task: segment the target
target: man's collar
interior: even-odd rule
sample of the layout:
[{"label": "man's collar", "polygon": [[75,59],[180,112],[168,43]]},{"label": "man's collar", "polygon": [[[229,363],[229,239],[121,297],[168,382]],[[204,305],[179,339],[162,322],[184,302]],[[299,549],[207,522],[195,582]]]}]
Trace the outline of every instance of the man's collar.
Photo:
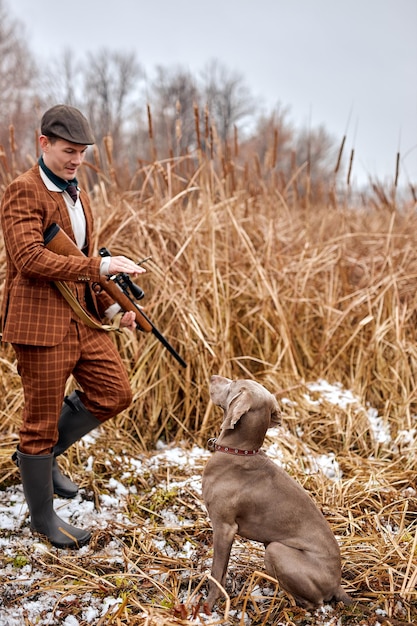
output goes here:
[{"label": "man's collar", "polygon": [[63,191],[67,188],[69,184],[73,184],[77,186],[78,182],[76,178],[69,181],[63,179],[59,177],[50,170],[45,164],[42,156],[40,156],[38,161],[39,165],[48,178],[60,189]]}]

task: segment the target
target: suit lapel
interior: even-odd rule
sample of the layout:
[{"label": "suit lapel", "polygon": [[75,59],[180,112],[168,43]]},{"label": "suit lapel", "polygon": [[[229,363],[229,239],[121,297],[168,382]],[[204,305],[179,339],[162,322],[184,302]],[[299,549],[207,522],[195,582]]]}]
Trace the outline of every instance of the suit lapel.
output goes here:
[{"label": "suit lapel", "polygon": [[[39,173],[39,166],[35,165],[33,169],[37,176],[38,183],[41,189],[48,192],[58,210],[60,218],[60,225],[67,234],[76,243],[68,208],[64,198],[63,193],[48,190],[42,180]],[[93,218],[89,201],[88,195],[85,191],[81,190],[80,194],[80,198],[83,209],[86,222],[86,244],[85,248],[87,255],[91,254],[91,247],[93,224]]]},{"label": "suit lapel", "polygon": [[62,229],[68,234],[75,243],[75,236],[72,227],[72,225],[67,206],[62,193],[54,195],[58,195],[58,206],[59,212],[62,222]]},{"label": "suit lapel", "polygon": [[[53,196],[58,205],[59,214],[60,214],[62,228],[74,242],[76,242],[73,230],[68,208],[62,193],[50,192]],[[92,214],[90,208],[87,194],[82,191],[80,197],[86,222],[86,245],[84,249],[88,256],[90,253],[90,246],[93,223]]]},{"label": "suit lapel", "polygon": [[81,204],[82,204],[86,221],[86,247],[87,255],[90,255],[92,253],[91,246],[93,226],[93,220],[92,213],[90,207],[88,196],[82,189],[80,195]]}]

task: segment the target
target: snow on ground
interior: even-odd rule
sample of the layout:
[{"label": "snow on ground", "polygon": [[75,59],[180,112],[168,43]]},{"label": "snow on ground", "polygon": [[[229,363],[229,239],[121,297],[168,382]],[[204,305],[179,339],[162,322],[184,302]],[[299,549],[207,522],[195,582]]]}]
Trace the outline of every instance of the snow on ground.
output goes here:
[{"label": "snow on ground", "polygon": [[[110,478],[106,486],[109,493],[99,494],[99,514],[93,501],[84,499],[84,489],[72,500],[55,497],[53,506],[61,518],[70,523],[95,531],[119,524],[125,529],[134,526],[125,513],[124,501],[129,494],[136,494],[137,490],[131,477],[156,470],[161,463],[165,466],[194,468],[196,460],[203,464],[210,454],[207,450],[195,447],[187,451],[180,447],[169,447],[160,443],[152,457],[143,459],[123,457],[123,463],[126,469],[121,481]],[[37,559],[50,554],[48,545],[33,537],[29,529],[27,515],[28,511],[21,485],[17,485],[0,492],[0,531],[19,531],[14,535],[0,537],[0,552],[4,565],[0,572],[0,576],[10,581],[2,591],[3,600],[15,596],[17,587],[21,594],[28,591],[44,578],[44,573],[34,565]],[[51,590],[35,600],[20,601],[18,605],[4,607],[0,601],[0,626],[21,626],[26,623],[25,616],[36,625],[55,625],[60,614],[53,609],[60,594]],[[82,620],[70,615],[58,623],[67,626],[77,626],[97,623],[101,617],[115,614],[123,598],[110,596],[100,599],[87,592],[77,603],[83,605]],[[101,550],[95,552],[94,556],[112,563],[119,562],[123,567],[122,546],[116,536]],[[173,554],[172,549],[165,541],[154,543],[161,553],[178,558],[189,558],[195,549],[186,541],[182,553]],[[186,488],[195,492],[198,501],[201,495],[201,480],[199,476],[192,476],[182,484],[171,481],[169,487]],[[163,516],[163,522],[167,527],[192,525],[192,520],[179,519],[174,512],[166,510]],[[88,555],[91,550],[90,546],[85,546],[76,552],[78,556]],[[92,461],[91,457],[86,466],[86,471],[91,470]],[[83,441],[91,444],[93,438],[89,436]],[[68,596],[65,601],[71,602],[72,598]]]},{"label": "snow on ground", "polygon": [[[2,590],[3,604],[0,600],[0,626],[21,626],[28,622],[41,626],[56,624],[59,613],[55,606],[60,595],[55,589],[23,598],[25,591],[29,592],[44,576],[42,569],[36,567],[36,560],[49,552],[48,546],[32,536],[28,527],[27,509],[21,485],[14,485],[0,491],[0,578],[7,581]],[[106,529],[107,525],[128,527],[133,523],[126,516],[124,502],[129,495],[136,493],[134,477],[154,472],[161,466],[183,467],[188,477],[181,481],[169,481],[169,488],[176,488],[180,499],[182,494],[195,494],[195,503],[201,502],[201,471],[210,453],[205,449],[195,446],[190,449],[160,443],[152,455],[141,458],[123,457],[123,464],[126,469],[120,480],[111,477],[106,486],[108,493],[99,494],[100,514],[96,509],[94,502],[83,497],[83,490],[72,500],[54,499],[55,510],[65,521],[95,530]],[[116,613],[122,601],[121,597],[109,595],[103,598],[85,592],[78,600],[78,606],[82,606],[82,619],[68,614],[58,623],[64,626],[79,626],[83,624],[97,624],[105,615],[110,617]],[[307,394],[309,401],[313,403],[323,399],[345,409],[350,405],[361,407],[354,395],[337,384],[333,385],[321,380],[306,386],[309,392],[314,393],[314,400]],[[310,456],[310,471],[322,472],[329,478],[336,481],[342,477],[334,454],[324,454]],[[178,559],[190,559],[196,556],[196,546],[186,541],[178,552],[162,538],[154,543],[155,548],[162,553]],[[376,441],[390,441],[389,429],[373,409],[368,408],[369,427]],[[95,551],[95,555],[111,563],[123,562],[120,542],[114,534],[111,540],[104,548]],[[171,507],[164,511],[161,522],[167,526],[185,527],[193,524],[193,520],[180,515]],[[274,443],[273,428],[264,449],[275,462],[282,464],[282,456],[278,445]],[[334,624],[330,607],[323,607],[316,624]],[[403,441],[415,440],[416,434],[415,429],[400,433]],[[77,554],[87,556],[92,547],[84,546]],[[18,604],[8,605],[7,598],[12,598],[21,597]],[[82,442],[89,447],[95,439],[88,435]],[[85,469],[86,473],[91,471],[93,460],[90,456]],[[220,619],[214,612],[212,618],[203,618],[206,623]],[[201,503],[201,515],[206,516],[205,509]],[[65,599],[69,602],[73,599],[69,596]]]}]

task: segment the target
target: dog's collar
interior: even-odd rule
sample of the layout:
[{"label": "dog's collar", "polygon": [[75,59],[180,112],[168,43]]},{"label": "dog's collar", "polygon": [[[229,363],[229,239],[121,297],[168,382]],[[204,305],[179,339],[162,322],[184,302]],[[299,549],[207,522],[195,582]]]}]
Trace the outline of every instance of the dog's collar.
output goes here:
[{"label": "dog's collar", "polygon": [[243,456],[251,456],[255,455],[259,453],[260,449],[252,450],[244,450],[233,447],[227,446],[222,446],[216,443],[217,441],[214,437],[213,439],[209,439],[208,444],[208,449],[212,451],[218,451],[223,452],[229,454]]}]

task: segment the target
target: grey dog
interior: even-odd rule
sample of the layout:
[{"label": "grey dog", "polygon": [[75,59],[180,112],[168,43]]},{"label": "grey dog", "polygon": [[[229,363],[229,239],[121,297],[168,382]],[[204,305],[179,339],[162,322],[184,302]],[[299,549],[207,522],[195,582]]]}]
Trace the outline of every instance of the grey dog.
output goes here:
[{"label": "grey dog", "polygon": [[[211,376],[210,396],[214,404],[222,408],[224,412],[220,435],[213,445],[215,451],[203,471],[203,496],[213,528],[213,548],[212,577],[224,586],[232,544],[236,534],[265,544],[265,567],[268,574],[279,581],[282,588],[291,595],[299,606],[307,609],[316,608],[325,602],[341,601],[348,605],[352,600],[341,586],[341,562],[339,546],[324,516],[304,489],[260,450],[264,440],[267,429],[280,423],[280,412],[276,398],[260,384],[251,380],[232,380],[219,376]],[[218,586],[210,580],[206,605],[211,610],[219,595]]]}]

